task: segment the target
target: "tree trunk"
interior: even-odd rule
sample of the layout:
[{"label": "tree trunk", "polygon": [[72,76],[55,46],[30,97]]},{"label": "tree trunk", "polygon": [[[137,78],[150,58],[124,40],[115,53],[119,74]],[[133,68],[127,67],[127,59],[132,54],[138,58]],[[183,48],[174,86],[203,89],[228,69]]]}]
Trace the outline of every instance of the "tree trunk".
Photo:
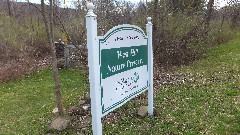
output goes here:
[{"label": "tree trunk", "polygon": [[207,8],[207,12],[205,18],[204,31],[205,29],[205,35],[207,35],[209,30],[209,26],[212,14],[213,10],[214,0],[209,0]]},{"label": "tree trunk", "polygon": [[50,25],[46,15],[44,0],[41,0],[42,13],[46,31],[48,37],[48,41],[51,48],[52,59],[53,73],[55,85],[56,92],[55,90],[56,96],[56,102],[58,110],[60,114],[63,114],[64,112],[62,101],[61,95],[60,84],[58,74],[57,62],[55,48],[53,33],[53,0],[49,0],[50,4]]},{"label": "tree trunk", "polygon": [[[53,11],[53,17],[58,18],[62,18],[60,16],[59,4],[59,0],[52,0],[53,2],[53,8],[54,6]],[[55,19],[53,18],[53,23],[55,26],[59,24],[57,20],[58,19]],[[49,1],[50,1],[51,0],[49,0]],[[51,7],[50,6],[50,8],[51,8]]]},{"label": "tree trunk", "polygon": [[159,0],[154,0],[154,4],[153,15],[154,15],[153,22],[153,30],[154,32],[157,31],[158,21],[158,14],[159,16],[158,12],[158,8],[159,4],[158,6]]},{"label": "tree trunk", "polygon": [[33,23],[33,13],[32,13],[30,1],[29,0],[27,1],[28,3],[28,12],[30,15],[31,26],[32,30],[30,32],[31,45],[33,46],[34,42],[33,44],[33,36],[34,35],[31,33],[35,31]]},{"label": "tree trunk", "polygon": [[200,4],[200,0],[194,0],[192,4],[192,13],[195,13],[197,10]]},{"label": "tree trunk", "polygon": [[238,26],[238,21],[240,8],[236,7],[234,10],[233,15],[231,20],[232,22],[231,28],[234,29]]},{"label": "tree trunk", "polygon": [[12,16],[11,8],[11,4],[10,0],[7,0],[8,12],[9,16]]},{"label": "tree trunk", "polygon": [[222,14],[221,27],[222,29],[225,19],[225,13],[222,13]]},{"label": "tree trunk", "polygon": [[153,52],[154,54],[158,54],[156,53],[158,52],[160,47],[159,43],[160,39],[158,36],[160,35],[158,34],[161,34],[159,30],[159,18],[160,14],[159,9],[159,0],[154,0],[153,11],[152,10],[153,14],[152,12],[153,18],[152,20],[153,24],[153,34],[154,32],[153,37],[153,44],[154,42],[153,49],[154,50]]}]

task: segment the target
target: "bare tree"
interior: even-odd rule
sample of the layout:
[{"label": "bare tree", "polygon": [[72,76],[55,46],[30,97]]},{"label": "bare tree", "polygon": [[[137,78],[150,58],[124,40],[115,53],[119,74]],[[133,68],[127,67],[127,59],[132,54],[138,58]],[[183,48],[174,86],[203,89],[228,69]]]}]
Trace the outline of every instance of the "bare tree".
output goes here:
[{"label": "bare tree", "polygon": [[8,12],[9,16],[12,16],[11,5],[11,4],[10,0],[7,0]]},{"label": "bare tree", "polygon": [[238,23],[239,17],[240,7],[235,7],[233,10],[232,17],[231,22],[232,20],[232,26],[231,24],[232,29],[234,29],[238,27]]},{"label": "bare tree", "polygon": [[153,31],[157,31],[158,19],[158,8],[159,4],[158,6],[159,0],[154,0],[154,6],[153,13],[154,11],[153,15],[155,16],[155,19],[153,19]]},{"label": "bare tree", "polygon": [[194,13],[197,9],[201,3],[201,1],[199,0],[193,0],[191,7],[192,5],[192,13]]},{"label": "bare tree", "polygon": [[60,83],[58,75],[57,60],[56,55],[54,42],[53,27],[53,9],[54,11],[53,4],[54,0],[49,0],[50,4],[50,17],[49,22],[46,15],[46,12],[45,7],[44,0],[41,0],[41,4],[42,10],[43,20],[44,22],[47,35],[49,44],[51,48],[52,59],[53,73],[55,85],[56,93],[56,102],[58,110],[60,114],[63,114],[64,112],[62,101],[60,85]]},{"label": "bare tree", "polygon": [[207,36],[207,34],[209,30],[209,26],[212,14],[213,10],[214,0],[209,0],[207,7],[207,12],[205,18],[205,22],[204,27],[205,33]]}]

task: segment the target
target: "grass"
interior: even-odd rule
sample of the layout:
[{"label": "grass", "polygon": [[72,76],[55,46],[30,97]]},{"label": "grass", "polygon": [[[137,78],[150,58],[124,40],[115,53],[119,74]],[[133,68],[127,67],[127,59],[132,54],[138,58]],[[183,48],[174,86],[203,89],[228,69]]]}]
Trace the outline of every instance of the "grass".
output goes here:
[{"label": "grass", "polygon": [[155,95],[155,107],[159,113],[157,116],[140,119],[136,116],[136,108],[140,106],[133,101],[121,107],[128,111],[118,119],[110,124],[104,122],[104,134],[119,134],[134,135],[140,134],[147,135],[152,134],[156,135],[161,134],[240,134],[240,58],[240,39],[213,48],[204,59],[194,62],[192,65],[180,68],[179,72],[188,76],[191,81],[176,85],[172,84],[162,85],[159,90],[158,95]]},{"label": "grass", "polygon": [[[41,134],[45,133],[52,116],[52,111],[55,106],[55,95],[53,78],[51,70],[44,70],[25,77],[23,79],[13,82],[5,84],[0,84],[0,134]],[[78,104],[78,98],[83,95],[86,88],[83,84],[84,84],[84,80],[81,76],[81,72],[70,68],[69,70],[60,70],[61,85],[62,87],[63,102],[66,109],[73,104]]]},{"label": "grass", "polygon": [[[147,135],[151,134],[155,135],[164,134],[240,134],[240,62],[240,39],[227,43],[211,49],[204,59],[195,62],[189,66],[181,67],[178,72],[187,76],[189,81],[179,84],[163,84],[158,91],[159,95],[155,95],[154,106],[158,113],[152,117],[149,116],[143,119],[137,118],[137,108],[142,104],[147,105],[146,100],[133,100],[114,111],[115,115],[120,114],[121,116],[114,120],[107,121],[103,122],[103,134],[116,134],[133,135],[138,134]],[[0,89],[0,134],[41,134],[46,133],[46,127],[52,115],[51,112],[55,106],[54,99],[54,92],[52,74],[49,70],[45,70],[33,74],[19,81],[13,82],[6,84],[1,84]],[[80,72],[72,69],[59,71],[62,84],[64,104],[66,108],[72,104],[77,104],[78,96],[83,95],[85,88],[83,78],[80,77]],[[85,132],[91,134],[91,126],[90,124]],[[108,118],[115,119],[110,117]]]}]

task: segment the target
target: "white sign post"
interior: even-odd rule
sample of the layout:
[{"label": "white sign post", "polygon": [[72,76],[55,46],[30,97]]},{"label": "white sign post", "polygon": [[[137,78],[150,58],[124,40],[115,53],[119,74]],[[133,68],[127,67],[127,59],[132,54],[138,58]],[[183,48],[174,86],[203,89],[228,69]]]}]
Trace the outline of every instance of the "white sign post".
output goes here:
[{"label": "white sign post", "polygon": [[97,45],[97,16],[93,13],[94,5],[91,3],[87,4],[88,12],[86,16],[87,38],[88,56],[89,75],[90,87],[91,109],[92,119],[92,124],[93,134],[96,135],[102,135],[102,131],[101,114],[101,101],[100,103],[101,97],[99,96],[101,91],[100,84],[100,79],[99,60],[99,49]]},{"label": "white sign post", "polygon": [[88,57],[89,73],[90,87],[91,105],[92,121],[93,135],[102,135],[102,127],[101,118],[107,114],[148,89],[148,111],[149,115],[153,115],[153,65],[152,42],[152,25],[150,16],[147,19],[147,37],[142,29],[136,26],[127,24],[121,25],[114,27],[110,30],[103,36],[97,36],[97,21],[96,16],[93,12],[94,7],[92,3],[87,4],[88,12],[86,16],[87,37]]},{"label": "white sign post", "polygon": [[152,26],[151,19],[153,18],[149,17],[147,19],[146,29],[148,38],[148,56],[149,54],[148,59],[149,71],[148,75],[149,73],[149,81],[148,96],[148,113],[149,115],[153,115],[153,59],[152,38]]}]

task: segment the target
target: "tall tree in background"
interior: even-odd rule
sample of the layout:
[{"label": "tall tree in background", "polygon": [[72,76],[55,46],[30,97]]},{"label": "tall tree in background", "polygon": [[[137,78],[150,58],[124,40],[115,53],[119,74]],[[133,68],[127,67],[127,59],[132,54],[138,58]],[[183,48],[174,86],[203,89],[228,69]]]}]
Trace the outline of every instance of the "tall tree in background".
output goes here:
[{"label": "tall tree in background", "polygon": [[64,113],[64,109],[63,107],[61,94],[60,83],[58,74],[57,61],[55,49],[53,30],[53,13],[54,8],[53,5],[54,1],[53,0],[49,0],[50,4],[50,17],[49,21],[46,15],[46,12],[45,7],[44,0],[41,0],[41,4],[42,10],[43,20],[44,22],[47,35],[49,44],[51,48],[52,59],[53,73],[55,85],[56,93],[56,102],[59,113],[62,114]]},{"label": "tall tree in background", "polygon": [[9,16],[12,16],[11,5],[11,4],[10,0],[7,0],[8,12]]},{"label": "tall tree in background", "polygon": [[239,11],[240,13],[240,8],[238,4],[233,4],[232,7],[232,14],[231,21],[232,23],[231,28],[234,29],[238,27],[239,25],[239,13],[240,15]]},{"label": "tall tree in background", "polygon": [[193,0],[192,4],[191,5],[192,9],[192,13],[196,13],[194,12],[201,10],[204,5],[205,1],[203,0]]},{"label": "tall tree in background", "polygon": [[199,10],[201,6],[202,8],[203,4],[204,6],[205,0],[167,0],[166,3],[167,11],[172,13],[179,14],[181,11],[181,13],[185,12],[188,13],[192,12],[193,13]]},{"label": "tall tree in background", "polygon": [[158,8],[159,4],[158,6],[159,0],[154,0],[154,4],[153,15],[155,18],[153,20],[153,31],[157,31],[158,17]]},{"label": "tall tree in background", "polygon": [[209,30],[209,26],[212,14],[213,10],[214,0],[209,0],[207,7],[207,12],[205,18],[204,31],[205,29],[205,35],[207,35]]},{"label": "tall tree in background", "polygon": [[233,10],[232,17],[231,22],[232,20],[232,27],[231,25],[232,29],[233,29],[237,27],[238,25],[238,21],[240,8],[238,8],[240,7],[236,8]]}]

